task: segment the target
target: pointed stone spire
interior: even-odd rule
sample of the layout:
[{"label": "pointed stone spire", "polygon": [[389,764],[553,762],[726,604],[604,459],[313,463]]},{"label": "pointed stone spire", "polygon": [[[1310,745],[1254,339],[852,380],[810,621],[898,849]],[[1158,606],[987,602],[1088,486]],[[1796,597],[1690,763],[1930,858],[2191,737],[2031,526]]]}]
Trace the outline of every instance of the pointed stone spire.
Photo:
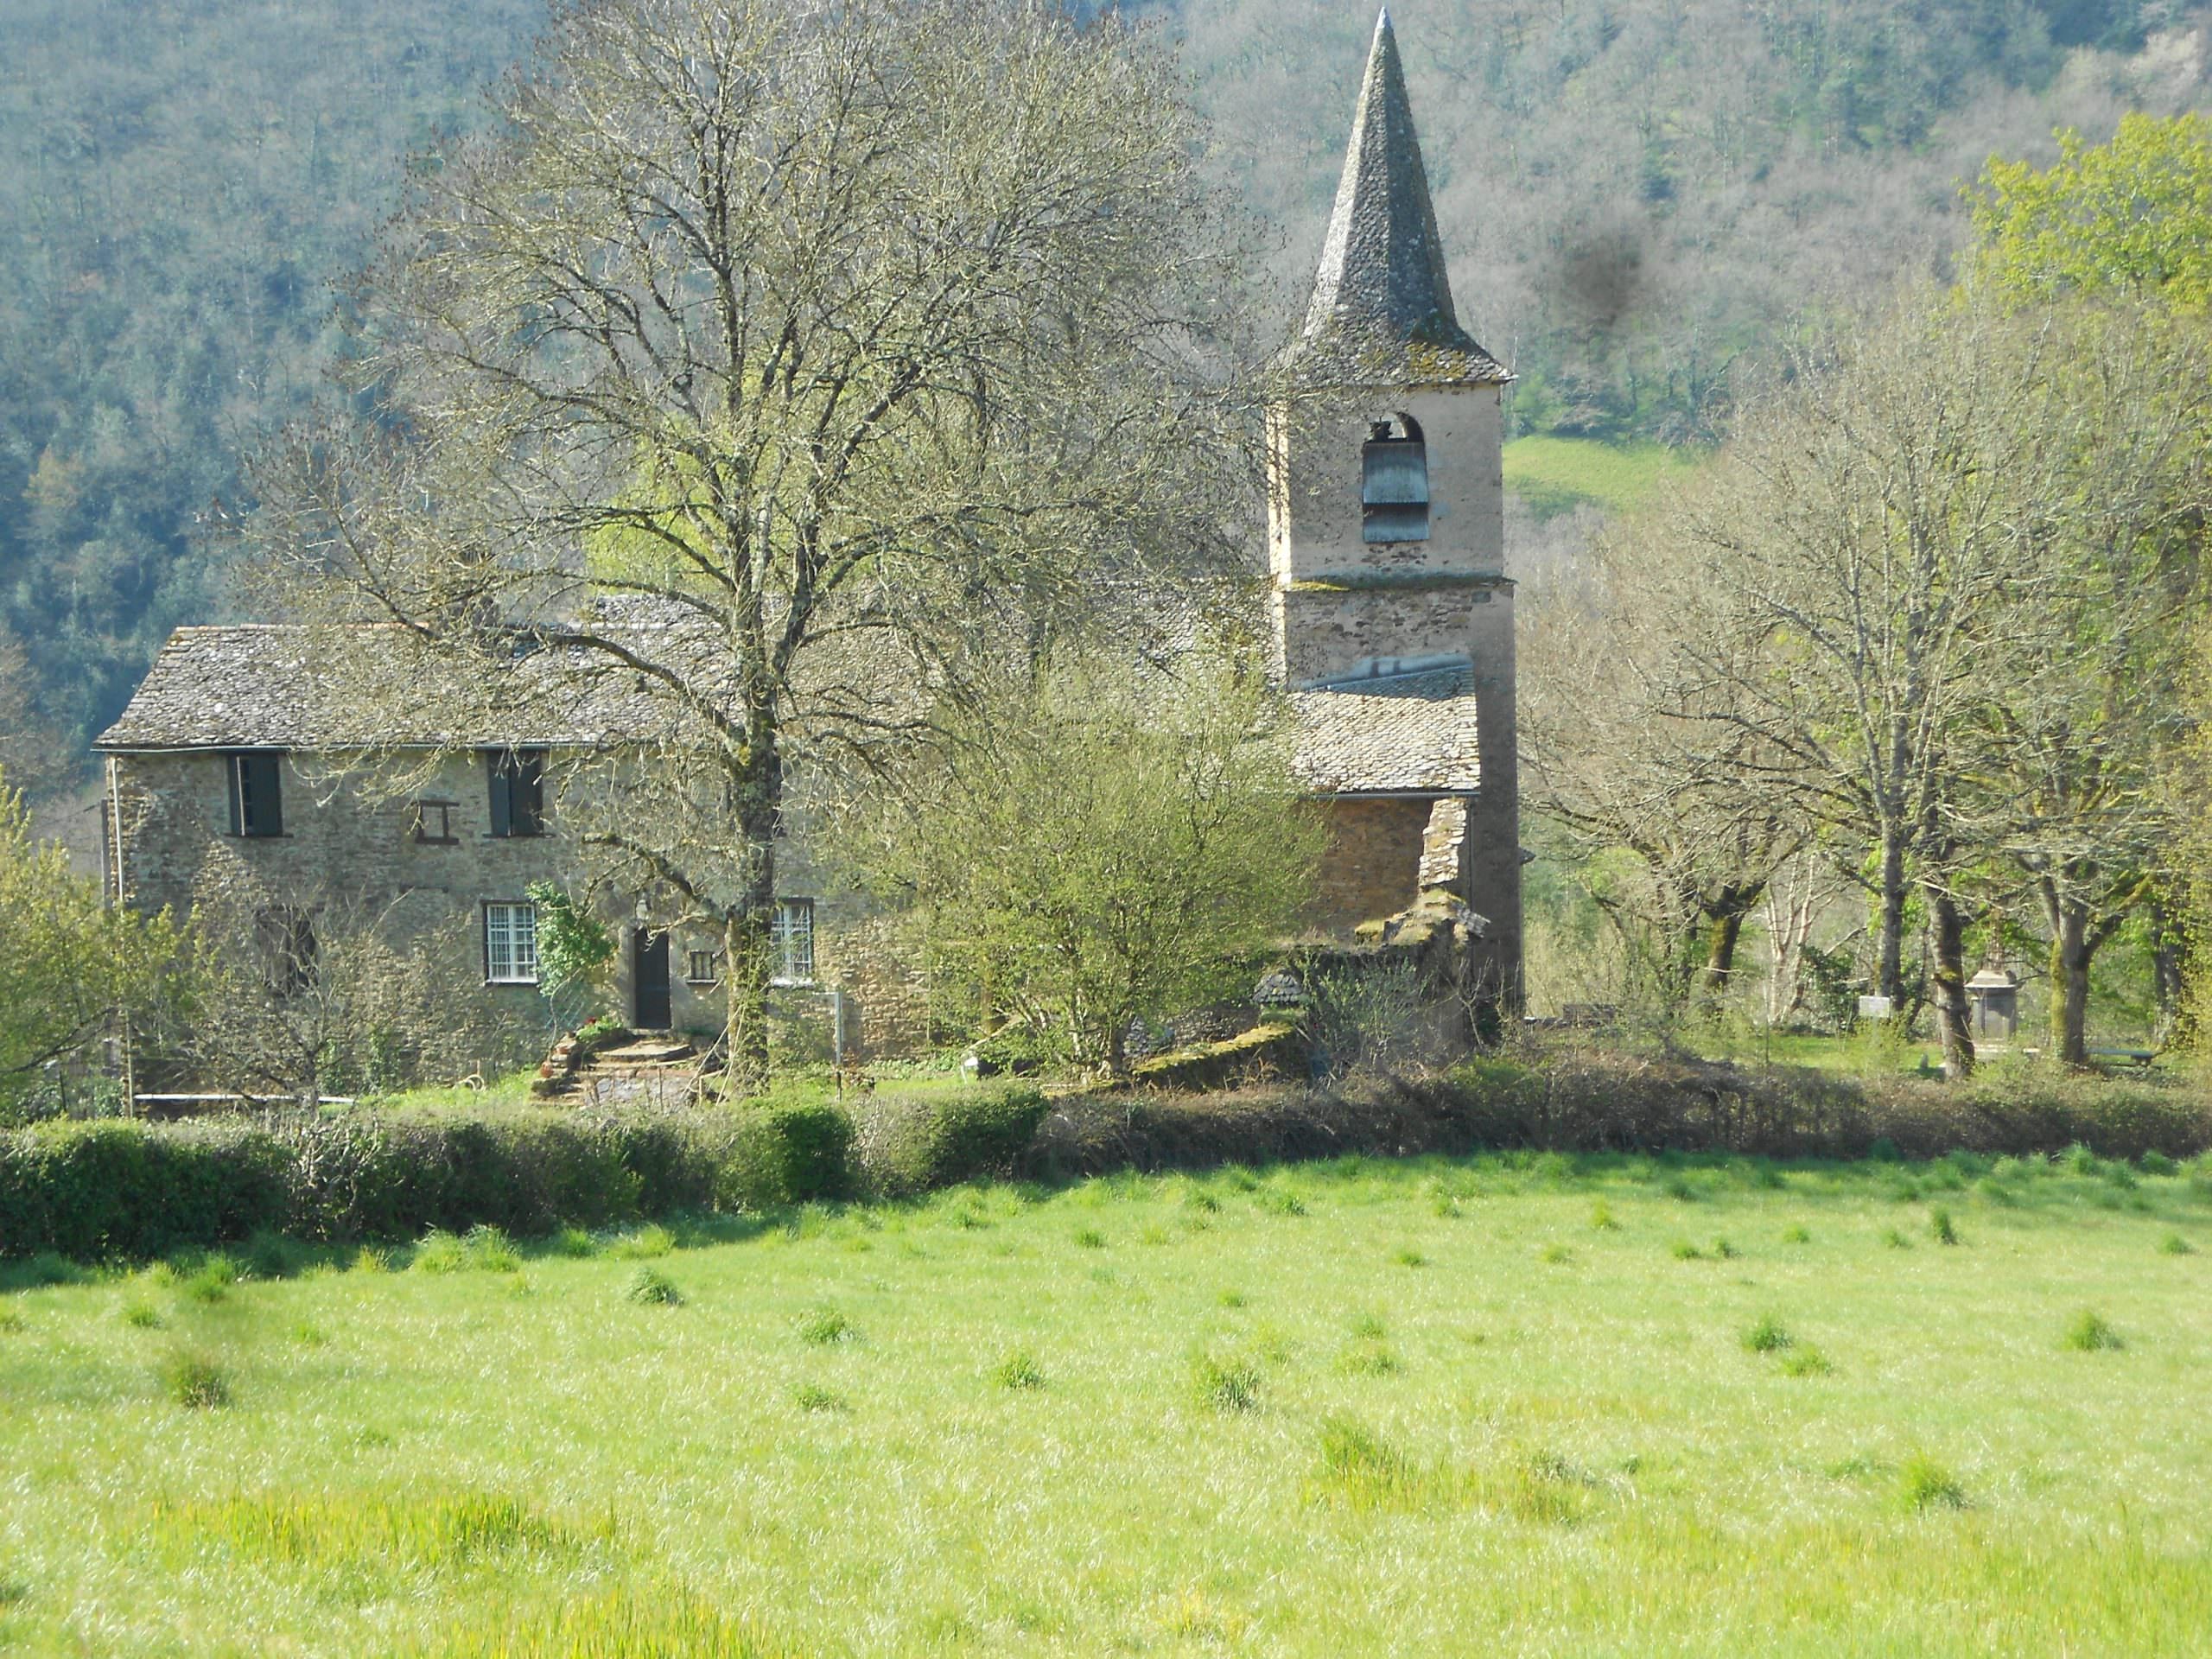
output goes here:
[{"label": "pointed stone spire", "polygon": [[1446,264],[1393,29],[1386,7],[1378,18],[1344,165],[1304,327],[1286,355],[1286,364],[1300,379],[1354,385],[1440,385],[1498,383],[1510,377],[1461,327],[1456,318]]}]

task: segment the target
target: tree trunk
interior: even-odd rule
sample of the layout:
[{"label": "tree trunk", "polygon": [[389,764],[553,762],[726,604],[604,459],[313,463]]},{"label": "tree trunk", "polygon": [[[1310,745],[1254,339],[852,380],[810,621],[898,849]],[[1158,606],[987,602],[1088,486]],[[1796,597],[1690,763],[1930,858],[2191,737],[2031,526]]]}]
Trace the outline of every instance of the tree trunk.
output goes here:
[{"label": "tree trunk", "polygon": [[2077,899],[2060,899],[2048,904],[2054,925],[2050,953],[2051,1004],[2050,1022],[2052,1045],[2061,1063],[2071,1066],[2086,1065],[2086,1014],[2091,951],[2087,907]]},{"label": "tree trunk", "polygon": [[2161,1045],[2180,1039],[2186,1042],[2189,1020],[2188,953],[2186,936],[2183,925],[2163,899],[2154,898],[2148,902],[2158,1038]]},{"label": "tree trunk", "polygon": [[1907,892],[1904,868],[1904,839],[1902,832],[1893,827],[1884,831],[1881,844],[1878,929],[1878,949],[1875,994],[1891,999],[1893,1015],[1901,1011],[1904,1000],[1902,972],[1902,950]]},{"label": "tree trunk", "polygon": [[768,995],[774,966],[772,925],[776,912],[774,842],[780,819],[781,769],[772,727],[756,720],[743,774],[734,781],[737,828],[742,849],[742,875],[734,906],[725,915],[726,986],[726,1070],[733,1095],[758,1090],[769,1077]]},{"label": "tree trunk", "polygon": [[1971,1076],[1976,1061],[1966,987],[1964,950],[1965,920],[1955,899],[1948,893],[1932,887],[1927,890],[1932,912],[1935,1002],[1946,1075],[1955,1082]]}]

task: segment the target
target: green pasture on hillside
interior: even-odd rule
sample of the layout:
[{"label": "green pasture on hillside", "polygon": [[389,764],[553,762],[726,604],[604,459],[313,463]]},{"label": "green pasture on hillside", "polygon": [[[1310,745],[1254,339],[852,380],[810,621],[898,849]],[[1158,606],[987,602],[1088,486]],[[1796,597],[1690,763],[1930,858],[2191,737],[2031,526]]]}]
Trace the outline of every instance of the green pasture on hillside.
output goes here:
[{"label": "green pasture on hillside", "polygon": [[1505,444],[1503,453],[1504,484],[1540,515],[1548,517],[1586,502],[1614,513],[1629,511],[1642,504],[1663,481],[1694,470],[1697,454],[1656,443],[1618,445],[1592,440],[1529,435]]},{"label": "green pasture on hillside", "polygon": [[1321,1655],[2201,1655],[2212,1624],[2212,1166],[2132,1168],[2088,1159],[1823,1166],[1546,1155],[1332,1165],[943,1192],[925,1202],[526,1244],[435,1236],[410,1252],[317,1262],[274,1239],[228,1256],[77,1278],[58,1261],[8,1268],[0,1305],[0,1651],[100,1655],[1249,1654]]}]

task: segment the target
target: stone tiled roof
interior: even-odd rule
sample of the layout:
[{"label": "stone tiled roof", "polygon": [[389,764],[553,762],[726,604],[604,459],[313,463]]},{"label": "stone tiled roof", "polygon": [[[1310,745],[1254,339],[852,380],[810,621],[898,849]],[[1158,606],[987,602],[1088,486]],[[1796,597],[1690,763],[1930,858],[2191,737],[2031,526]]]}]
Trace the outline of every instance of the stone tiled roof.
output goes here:
[{"label": "stone tiled roof", "polygon": [[1452,302],[1446,263],[1392,27],[1386,10],[1379,18],[1305,326],[1281,359],[1281,366],[1306,385],[1403,386],[1499,384],[1511,377],[1459,324]]},{"label": "stone tiled roof", "polygon": [[1291,702],[1300,733],[1294,764],[1304,782],[1319,794],[1473,793],[1479,784],[1475,698],[1469,670],[1463,666],[1379,679],[1369,683],[1292,693]]},{"label": "stone tiled roof", "polygon": [[[672,697],[635,672],[611,665],[604,656],[554,640],[493,666],[478,665],[466,696],[441,695],[438,680],[472,670],[416,649],[410,638],[397,627],[363,628],[346,634],[334,651],[331,637],[284,624],[181,627],[171,635],[120,718],[96,741],[95,747],[109,752],[169,749],[271,747],[307,750],[395,747],[585,747],[645,741],[669,734],[678,716]],[[424,712],[466,709],[464,729],[427,718],[416,728],[394,731],[390,702],[360,695],[372,677],[383,687],[420,683],[423,695],[411,702]],[[634,641],[647,658],[682,645],[677,629],[628,622],[605,630]]]},{"label": "stone tiled roof", "polygon": [[[501,664],[496,696],[479,683],[466,698],[440,695],[435,677],[460,671],[448,660],[419,654],[397,628],[364,628],[352,638],[360,654],[339,661],[328,654],[328,638],[294,626],[264,625],[181,627],[171,636],[121,717],[96,742],[103,752],[249,748],[596,747],[650,742],[669,737],[680,718],[673,699],[645,677],[558,640]],[[1472,792],[1478,781],[1474,700],[1464,666],[1382,679],[1347,689],[1295,692],[1290,696],[1298,728],[1295,766],[1317,793]],[[423,686],[420,709],[473,709],[465,729],[433,721],[394,731],[390,709],[357,695],[366,674]],[[629,622],[626,634],[647,660],[686,651],[682,627]]]}]

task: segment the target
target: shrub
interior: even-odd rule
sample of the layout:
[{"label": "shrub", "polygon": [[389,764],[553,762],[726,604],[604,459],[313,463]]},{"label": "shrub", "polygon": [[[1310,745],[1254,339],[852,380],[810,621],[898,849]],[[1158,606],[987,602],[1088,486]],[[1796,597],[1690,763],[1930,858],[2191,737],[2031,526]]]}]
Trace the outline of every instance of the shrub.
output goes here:
[{"label": "shrub", "polygon": [[969,1180],[1010,1176],[1029,1152],[1049,1107],[1043,1094],[1033,1086],[1017,1083],[992,1083],[931,1094],[879,1094],[872,1099],[858,1126],[855,1146],[861,1179],[871,1190],[886,1194],[912,1193]]},{"label": "shrub", "polygon": [[841,1107],[826,1101],[768,1096],[740,1109],[740,1121],[717,1198],[728,1207],[754,1210],[849,1198],[853,1189],[854,1124]]},{"label": "shrub", "polygon": [[677,1287],[667,1275],[650,1265],[640,1265],[632,1278],[625,1292],[626,1299],[633,1303],[646,1306],[672,1306],[681,1305],[684,1299]]},{"label": "shrub", "polygon": [[1898,1497],[1904,1509],[1916,1511],[1934,1508],[1964,1509],[1967,1501],[1963,1485],[1947,1467],[1923,1453],[1913,1453],[1899,1467]]},{"label": "shrub", "polygon": [[2178,1172],[2180,1166],[2176,1160],[2154,1148],[2144,1152],[2138,1160],[2139,1166],[2145,1173],[2162,1177],[2172,1176]]},{"label": "shrub", "polygon": [[189,1409],[215,1408],[228,1405],[231,1396],[228,1381],[219,1366],[207,1356],[181,1351],[166,1360],[160,1376],[165,1391],[176,1404]]},{"label": "shrub", "polygon": [[2086,1352],[2119,1350],[2124,1346],[2121,1338],[2107,1322],[2093,1311],[2083,1310],[2067,1325],[2062,1339],[2062,1345],[2068,1350]]}]

